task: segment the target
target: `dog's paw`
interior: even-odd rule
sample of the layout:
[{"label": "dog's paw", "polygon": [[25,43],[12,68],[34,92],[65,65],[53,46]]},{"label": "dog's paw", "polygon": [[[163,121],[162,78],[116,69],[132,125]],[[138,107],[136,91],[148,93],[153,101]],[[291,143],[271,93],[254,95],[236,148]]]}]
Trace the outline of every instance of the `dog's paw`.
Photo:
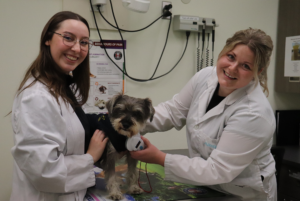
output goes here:
[{"label": "dog's paw", "polygon": [[114,192],[116,193],[112,193],[107,196],[108,199],[115,200],[122,200],[123,198],[123,196],[121,192]]},{"label": "dog's paw", "polygon": [[138,185],[134,185],[130,187],[128,191],[129,194],[142,194],[144,192]]}]

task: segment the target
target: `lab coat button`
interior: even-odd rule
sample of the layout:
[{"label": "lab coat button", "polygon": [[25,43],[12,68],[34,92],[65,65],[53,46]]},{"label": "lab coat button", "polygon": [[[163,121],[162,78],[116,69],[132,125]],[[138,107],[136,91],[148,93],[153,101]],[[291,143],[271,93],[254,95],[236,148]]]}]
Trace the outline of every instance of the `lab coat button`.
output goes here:
[{"label": "lab coat button", "polygon": [[199,126],[197,125],[194,126],[195,129],[199,129]]}]

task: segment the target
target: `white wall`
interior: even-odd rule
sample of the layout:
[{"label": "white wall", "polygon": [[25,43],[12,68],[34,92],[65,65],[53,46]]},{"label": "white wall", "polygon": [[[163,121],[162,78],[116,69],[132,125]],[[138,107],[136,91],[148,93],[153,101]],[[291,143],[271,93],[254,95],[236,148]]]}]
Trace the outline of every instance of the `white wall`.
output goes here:
[{"label": "white wall", "polygon": [[[12,182],[12,165],[13,161],[10,150],[13,145],[13,140],[10,120],[10,116],[4,117],[11,109],[14,96],[25,71],[38,54],[39,39],[43,27],[53,14],[62,10],[62,0],[43,1],[39,0],[0,0],[0,45],[0,90],[1,94],[0,119],[0,159],[1,163],[0,170],[0,200],[8,200],[10,195]],[[270,35],[276,44],[276,40],[278,0],[193,0],[188,4],[184,4],[179,0],[170,0],[173,4],[173,14],[196,15],[194,16],[215,18],[219,25],[216,29],[215,59],[225,43],[225,40],[238,30],[250,27],[263,29]],[[134,77],[147,78],[152,74],[164,43],[168,20],[161,20],[145,31],[137,33],[124,33],[124,38],[128,41],[127,60],[128,73]],[[196,34],[191,34],[188,48],[184,57],[176,69],[166,77],[149,83],[138,83],[127,80],[127,94],[138,97],[150,97],[156,106],[160,102],[170,99],[174,94],[180,90],[196,71],[195,63]],[[270,91],[269,100],[274,110],[279,109],[300,109],[300,94],[282,94],[274,92],[275,49],[269,69],[269,87]],[[185,32],[175,32],[171,31],[167,48],[157,75],[164,73],[174,65],[181,54],[185,44]],[[174,130],[161,134],[151,134],[145,135],[160,149],[167,149],[186,148],[185,130],[179,131]],[[152,0],[150,10],[145,14],[130,12],[128,29],[135,29],[140,28],[150,23],[160,15],[161,0]],[[119,39],[118,33],[111,31],[102,32],[105,39]],[[92,31],[91,38],[98,39],[97,33]]]}]

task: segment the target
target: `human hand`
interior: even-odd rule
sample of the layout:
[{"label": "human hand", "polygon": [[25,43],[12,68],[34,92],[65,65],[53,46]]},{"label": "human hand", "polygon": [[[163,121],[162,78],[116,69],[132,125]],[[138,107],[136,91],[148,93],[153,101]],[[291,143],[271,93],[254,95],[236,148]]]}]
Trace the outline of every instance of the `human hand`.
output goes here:
[{"label": "human hand", "polygon": [[89,154],[93,157],[94,163],[98,161],[102,155],[103,153],[108,140],[108,138],[105,138],[105,136],[103,132],[99,130],[96,130],[93,135],[91,139],[87,153],[88,154]]},{"label": "human hand", "polygon": [[164,166],[165,156],[166,158],[166,153],[163,152],[158,149],[153,145],[152,145],[148,139],[142,136],[141,135],[142,140],[143,140],[145,145],[145,149],[144,150],[136,151],[130,151],[130,153],[131,157],[137,160],[139,160],[143,162],[157,164]]}]

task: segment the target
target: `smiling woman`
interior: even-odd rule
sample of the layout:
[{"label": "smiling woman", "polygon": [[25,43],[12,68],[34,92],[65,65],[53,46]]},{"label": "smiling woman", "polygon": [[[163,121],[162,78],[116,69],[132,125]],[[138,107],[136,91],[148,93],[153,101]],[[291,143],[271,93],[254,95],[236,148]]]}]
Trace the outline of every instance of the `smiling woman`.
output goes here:
[{"label": "smiling woman", "polygon": [[275,129],[275,118],[271,107],[263,91],[268,91],[266,83],[267,77],[266,73],[273,47],[271,38],[261,29],[249,29],[239,31],[226,41],[226,45],[219,55],[217,66],[204,68],[193,77],[180,92],[170,100],[155,107],[156,112],[152,121],[148,123],[143,133],[169,130],[174,127],[179,130],[186,125],[187,141],[190,157],[162,153],[145,138],[142,138],[146,146],[144,150],[131,153],[132,157],[145,162],[159,164],[165,167],[166,180],[196,185],[206,185],[213,189],[240,197],[242,200],[277,201],[277,192],[275,172],[275,161],[270,151],[272,144],[272,140]]},{"label": "smiling woman", "polygon": [[[222,51],[221,51],[219,55],[218,61],[219,63],[221,57],[225,55],[232,58],[232,59],[236,59],[236,55],[230,55],[230,51],[232,51],[240,45],[244,45],[245,53],[240,52],[240,55],[242,55],[249,58],[247,59],[253,61],[251,62],[245,60],[245,69],[252,70],[255,83],[256,84],[259,82],[262,87],[264,92],[268,95],[267,78],[267,69],[269,65],[272,52],[273,48],[273,43],[271,37],[261,30],[249,28],[249,29],[239,31],[235,33],[233,37],[227,39],[226,44]],[[238,48],[241,49],[243,48]]]},{"label": "smiling woman", "polygon": [[88,42],[89,32],[87,26],[82,22],[77,20],[69,19],[61,22],[59,29],[57,29],[51,40],[46,41],[46,45],[50,47],[50,51],[53,59],[60,68],[64,73],[68,74],[72,71],[86,58],[89,48]]},{"label": "smiling woman", "polygon": [[74,12],[63,11],[54,15],[45,26],[41,35],[39,55],[27,71],[14,100],[12,112],[12,123],[15,144],[12,149],[14,160],[13,185],[10,200],[29,201],[48,201],[59,200],[64,201],[83,200],[87,188],[95,185],[95,175],[93,169],[94,162],[99,160],[104,150],[107,140],[102,132],[98,130],[94,132],[89,144],[85,144],[85,138],[91,136],[88,118],[80,107],[87,101],[89,89],[89,62],[88,51],[92,44],[89,40],[89,26],[86,20]]},{"label": "smiling woman", "polygon": [[219,96],[225,97],[237,89],[246,86],[252,80],[254,79],[254,70],[253,72],[254,65],[254,61],[255,57],[253,52],[245,45],[237,45],[234,49],[230,51],[226,54],[222,56],[218,59],[217,68],[217,73],[220,86],[218,93]]}]

